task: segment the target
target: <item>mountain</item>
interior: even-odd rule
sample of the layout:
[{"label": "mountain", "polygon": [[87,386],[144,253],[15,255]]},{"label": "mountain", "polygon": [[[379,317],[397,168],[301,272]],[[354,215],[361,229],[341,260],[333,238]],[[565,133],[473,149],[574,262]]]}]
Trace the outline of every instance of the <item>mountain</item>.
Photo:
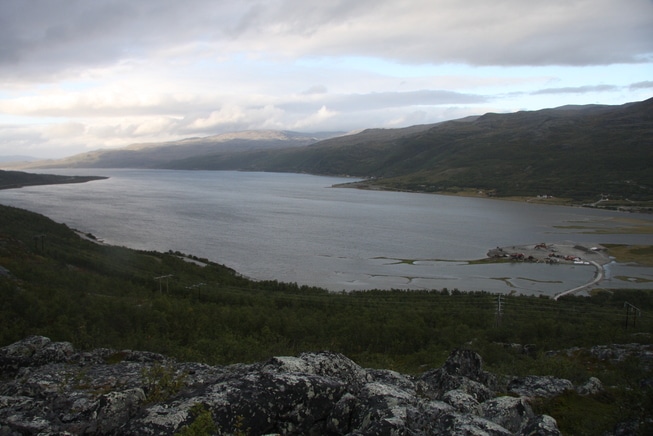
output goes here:
[{"label": "mountain", "polygon": [[162,143],[150,143],[134,144],[124,148],[112,150],[99,150],[72,156],[65,159],[41,161],[20,165],[22,169],[35,168],[155,168],[165,166],[169,162],[197,156],[218,153],[230,153],[255,150],[300,147],[341,133],[314,133],[306,134],[297,132],[265,130],[266,131],[244,131],[197,138],[189,138],[181,140]]},{"label": "mountain", "polygon": [[552,196],[578,203],[603,201],[602,206],[613,206],[605,200],[618,200],[619,205],[653,201],[653,173],[650,168],[653,157],[653,98],[645,101],[616,106],[596,105],[573,105],[550,109],[501,114],[493,113],[434,124],[395,129],[369,129],[346,135],[322,135],[272,131],[244,132],[158,144],[140,144],[117,150],[92,152],[57,161],[33,163],[31,167],[120,167],[291,172],[330,175],[347,175],[367,179],[357,187],[443,193],[478,192],[493,196]]},{"label": "mountain", "polygon": [[653,173],[650,169],[653,158],[653,98],[645,101],[617,106],[567,106],[559,108],[503,114],[489,113],[482,116],[404,129],[373,129],[354,134],[325,140],[309,146],[292,149],[256,151],[233,154],[215,154],[169,163],[166,168],[304,172],[316,174],[355,176],[370,179],[359,185],[375,188],[430,192],[484,191],[497,196],[530,196],[543,195],[569,198],[575,201],[597,200],[603,196],[634,201],[653,200]]}]

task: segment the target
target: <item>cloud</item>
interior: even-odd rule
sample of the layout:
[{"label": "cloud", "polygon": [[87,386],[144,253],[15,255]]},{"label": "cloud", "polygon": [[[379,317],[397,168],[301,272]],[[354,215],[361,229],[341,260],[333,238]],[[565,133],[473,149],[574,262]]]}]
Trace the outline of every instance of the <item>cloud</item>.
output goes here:
[{"label": "cloud", "polygon": [[306,95],[320,94],[324,94],[328,91],[326,86],[322,85],[314,85],[302,92],[301,94]]},{"label": "cloud", "polygon": [[465,94],[456,92],[440,90],[420,90],[416,91],[396,92],[377,92],[361,94],[336,94],[324,95],[318,100],[307,100],[291,101],[279,104],[279,107],[292,112],[312,111],[317,107],[327,106],[339,112],[374,110],[397,107],[424,106],[432,106],[452,104],[469,104],[486,102],[487,98],[481,95]]},{"label": "cloud", "polygon": [[292,125],[292,129],[298,129],[300,130],[308,128],[314,128],[324,124],[327,120],[336,116],[337,112],[329,110],[326,106],[322,106],[317,112],[306,117],[296,122]]},{"label": "cloud", "polygon": [[283,129],[285,124],[284,121],[284,111],[272,105],[268,105],[259,107],[246,107],[234,105],[227,105],[217,110],[212,112],[206,117],[200,117],[190,120],[185,120],[183,127],[180,127],[179,132],[192,133],[202,133],[220,131],[230,131],[264,129]]},{"label": "cloud", "polygon": [[65,138],[76,137],[84,134],[86,130],[85,126],[81,123],[77,122],[68,122],[64,123],[56,124],[46,127],[45,132],[50,138]]},{"label": "cloud", "polygon": [[557,88],[551,88],[543,89],[533,92],[532,91],[532,95],[553,94],[565,94],[574,93],[581,94],[586,93],[607,92],[614,91],[620,88],[614,85],[588,85],[586,86],[569,87]]},{"label": "cloud", "polygon": [[634,83],[629,86],[630,89],[646,89],[653,88],[653,81],[644,81],[640,82]]},{"label": "cloud", "polygon": [[653,50],[653,3],[649,0],[629,0],[627,8],[621,0],[551,0],[543,2],[468,0],[464,2],[453,0],[384,0],[309,2],[302,0],[245,0],[238,2],[203,0],[140,2],[129,0],[65,0],[34,3],[20,0],[0,1],[0,75],[7,80],[24,80],[28,77],[40,80],[51,80],[95,66],[100,67],[151,56],[180,54],[191,47],[213,57],[244,53],[292,59],[308,56],[369,56],[411,63],[435,64],[456,62],[477,65],[599,65],[650,61]]},{"label": "cloud", "polygon": [[623,103],[625,98],[641,99],[650,87],[650,67],[653,62],[653,1],[629,0],[626,8],[622,0],[550,0],[539,2],[516,0],[374,0],[310,2],[303,0],[167,0],[145,1],[121,0],[66,0],[46,1],[4,0],[0,2],[0,155],[28,150],[117,147],[135,142],[172,140],[233,130],[258,129],[349,130],[434,122],[473,114],[596,102],[599,96],[608,103]]}]

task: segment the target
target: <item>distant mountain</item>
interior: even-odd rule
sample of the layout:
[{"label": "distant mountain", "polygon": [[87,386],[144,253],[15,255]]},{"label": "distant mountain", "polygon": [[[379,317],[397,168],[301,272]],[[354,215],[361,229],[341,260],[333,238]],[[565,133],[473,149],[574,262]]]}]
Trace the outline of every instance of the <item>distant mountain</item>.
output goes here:
[{"label": "distant mountain", "polygon": [[482,190],[496,196],[523,196],[550,195],[569,198],[576,201],[595,200],[602,195],[634,201],[653,200],[653,98],[645,101],[617,106],[567,106],[559,108],[503,114],[490,113],[477,117],[403,129],[373,129],[354,134],[325,140],[309,146],[292,149],[255,151],[232,154],[215,154],[168,163],[167,168],[304,172],[316,174],[357,176],[371,179],[364,182],[367,187],[428,192],[459,192],[463,190]]},{"label": "distant mountain", "polygon": [[[432,129],[437,124],[430,124],[394,129],[367,129],[357,133],[342,135],[311,144],[305,147],[278,149],[243,151],[238,153],[218,153],[179,160],[170,162],[163,167],[170,169],[239,170],[289,172],[335,175],[341,175],[350,174],[365,177],[369,175],[370,169],[365,166],[365,160],[377,160],[382,156],[375,155],[375,151],[384,152],[381,148],[377,150],[375,145],[399,140]],[[373,156],[366,156],[369,152]]]},{"label": "distant mountain", "polygon": [[99,150],[75,155],[64,159],[39,161],[20,166],[21,169],[38,168],[152,168],[165,167],[170,162],[192,157],[218,153],[230,153],[256,150],[298,147],[315,143],[322,139],[328,138],[343,133],[314,133],[306,134],[297,132],[265,130],[266,131],[246,131],[229,133],[206,137],[190,138],[172,142],[134,144],[124,148],[112,150]]},{"label": "distant mountain", "polygon": [[653,98],[645,101],[616,106],[594,105],[572,106],[504,114],[493,113],[434,124],[395,129],[370,129],[346,135],[307,135],[294,132],[252,131],[157,144],[140,144],[117,150],[92,152],[57,161],[34,163],[32,167],[127,167],[184,169],[265,171],[354,176],[367,179],[359,187],[427,192],[451,192],[472,191],[494,196],[551,196],[567,198],[575,202],[594,201],[609,198],[629,202],[653,202]]}]

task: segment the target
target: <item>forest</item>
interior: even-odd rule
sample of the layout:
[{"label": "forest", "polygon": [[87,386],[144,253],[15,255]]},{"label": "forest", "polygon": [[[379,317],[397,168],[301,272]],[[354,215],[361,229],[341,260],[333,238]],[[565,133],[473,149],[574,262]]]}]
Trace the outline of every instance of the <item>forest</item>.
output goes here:
[{"label": "forest", "polygon": [[[0,206],[0,347],[36,333],[58,341],[68,341],[83,349],[102,347],[160,352],[178,359],[224,365],[233,363],[261,361],[276,355],[297,355],[301,352],[327,350],[343,353],[364,367],[388,368],[413,375],[441,365],[454,348],[470,348],[482,355],[487,370],[509,375],[547,374],[582,382],[595,375],[607,386],[616,386],[609,395],[590,399],[577,397],[539,405],[562,421],[561,428],[578,420],[600,420],[607,428],[625,409],[648,416],[653,405],[652,386],[632,391],[642,379],[650,379],[650,371],[629,361],[616,365],[598,361],[585,350],[593,345],[619,343],[653,344],[652,292],[625,289],[612,292],[598,292],[592,297],[565,297],[557,301],[539,297],[495,294],[451,289],[422,291],[384,290],[338,293],[292,283],[250,280],[222,265],[187,254],[140,251],[100,243],[93,235],[80,233],[40,215],[12,207]],[[627,303],[638,308],[638,316],[625,309]],[[579,347],[574,353],[553,353],[549,352]],[[601,412],[587,414],[585,407]]]}]

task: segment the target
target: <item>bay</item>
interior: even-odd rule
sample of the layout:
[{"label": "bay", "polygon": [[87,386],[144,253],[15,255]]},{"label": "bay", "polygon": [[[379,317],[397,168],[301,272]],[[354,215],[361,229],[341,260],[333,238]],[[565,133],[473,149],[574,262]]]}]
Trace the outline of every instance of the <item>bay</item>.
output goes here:
[{"label": "bay", "polygon": [[[108,243],[140,249],[163,251],[173,250],[204,257],[226,265],[253,279],[276,280],[323,287],[334,291],[378,288],[483,290],[491,292],[552,295],[592,280],[594,268],[582,265],[503,264],[473,265],[466,261],[481,258],[493,247],[570,240],[589,244],[606,243],[653,244],[653,235],[630,235],[609,232],[623,223],[624,214],[601,210],[427,194],[358,190],[331,187],[352,179],[294,174],[233,172],[118,169],[44,170],[50,174],[103,175],[110,179],[81,184],[40,186],[0,191],[0,203],[32,210],[103,239]],[[608,278],[599,286],[653,289],[653,269],[616,264],[610,264]],[[628,214],[628,218],[651,221],[648,215]],[[586,234],[590,228],[601,228],[606,234]]]}]

